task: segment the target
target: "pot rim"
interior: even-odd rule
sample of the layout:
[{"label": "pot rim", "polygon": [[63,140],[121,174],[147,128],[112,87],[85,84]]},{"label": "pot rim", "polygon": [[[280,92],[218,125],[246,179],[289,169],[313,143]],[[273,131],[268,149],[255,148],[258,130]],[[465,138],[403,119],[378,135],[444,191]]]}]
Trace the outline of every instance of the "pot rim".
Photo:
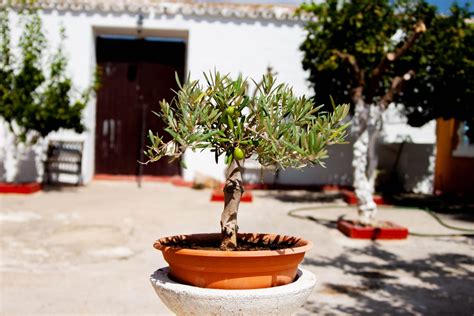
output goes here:
[{"label": "pot rim", "polygon": [[183,255],[205,256],[212,257],[256,257],[273,256],[290,255],[304,253],[313,248],[313,242],[303,238],[279,234],[269,233],[238,233],[239,236],[247,236],[251,235],[256,236],[268,236],[271,240],[277,237],[284,238],[294,238],[298,239],[298,243],[302,243],[302,245],[276,250],[266,250],[244,251],[223,251],[215,250],[191,249],[167,246],[166,246],[161,243],[168,239],[179,237],[217,237],[221,235],[220,233],[200,233],[196,234],[188,234],[169,236],[158,239],[153,246],[158,250],[160,250],[164,253],[173,253]]}]

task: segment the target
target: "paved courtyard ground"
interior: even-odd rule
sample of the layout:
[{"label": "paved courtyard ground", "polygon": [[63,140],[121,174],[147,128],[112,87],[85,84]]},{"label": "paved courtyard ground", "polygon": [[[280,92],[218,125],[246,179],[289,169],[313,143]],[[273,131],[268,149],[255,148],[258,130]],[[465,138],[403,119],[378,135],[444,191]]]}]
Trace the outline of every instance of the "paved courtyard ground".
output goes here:
[{"label": "paved courtyard ground", "polygon": [[[1,248],[0,315],[171,315],[155,294],[149,282],[149,275],[155,270],[166,265],[160,253],[152,248],[153,241],[159,237],[180,233],[217,232],[221,207],[221,203],[209,202],[210,190],[198,191],[162,183],[147,183],[140,189],[132,182],[116,182],[96,181],[84,187],[45,191],[30,196],[14,195],[0,195],[0,242]],[[435,238],[411,237],[407,240],[378,242],[350,240],[334,229],[334,220],[341,215],[355,216],[355,211],[336,200],[322,208],[324,199],[309,192],[254,191],[255,202],[241,205],[239,225],[242,232],[273,232],[297,235],[312,240],[315,246],[305,259],[303,266],[317,275],[318,285],[305,305],[298,311],[298,315],[474,315],[474,239],[463,237],[439,237]],[[393,220],[419,233],[453,233],[437,224],[427,213],[407,209],[381,208],[378,218]],[[453,225],[474,229],[474,222],[458,217],[443,215],[442,219]],[[304,211],[298,214],[307,219],[289,217],[287,211],[306,206],[318,206],[318,211]]]}]

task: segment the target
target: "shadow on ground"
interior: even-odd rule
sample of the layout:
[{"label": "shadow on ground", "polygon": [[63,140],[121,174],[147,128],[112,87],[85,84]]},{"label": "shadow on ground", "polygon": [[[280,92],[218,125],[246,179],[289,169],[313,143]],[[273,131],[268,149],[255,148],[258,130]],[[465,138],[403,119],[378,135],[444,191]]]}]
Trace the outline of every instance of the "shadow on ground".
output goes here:
[{"label": "shadow on ground", "polygon": [[82,187],[74,184],[67,184],[60,183],[62,184],[47,184],[42,186],[42,191],[47,192],[64,192],[62,191],[69,192],[76,192]]},{"label": "shadow on ground", "polygon": [[454,253],[432,254],[425,258],[408,261],[402,259],[395,254],[385,250],[376,242],[361,249],[346,248],[344,253],[334,258],[321,257],[316,259],[306,258],[304,264],[319,267],[328,266],[342,270],[349,277],[356,277],[360,281],[355,285],[351,283],[324,283],[316,296],[321,298],[317,301],[308,301],[304,307],[309,313],[320,314],[323,309],[327,312],[328,308],[324,301],[324,297],[340,295],[347,295],[357,302],[351,306],[343,305],[331,306],[331,310],[336,314],[346,313],[352,315],[472,315],[474,308],[474,286],[473,259],[472,254],[463,255]]},{"label": "shadow on ground", "polygon": [[303,203],[313,202],[326,203],[334,202],[338,200],[342,200],[342,196],[340,192],[325,192],[317,191],[295,190],[288,191],[286,190],[280,190],[276,191],[268,191],[264,197],[273,198],[282,202]]},{"label": "shadow on ground", "polygon": [[310,211],[314,211],[320,209],[325,209],[328,207],[326,206],[308,206],[310,207],[306,207],[296,208],[288,212],[288,215],[295,218],[307,220],[311,221],[315,223],[331,229],[336,229],[338,221],[344,217],[344,215],[340,216],[335,220],[330,219],[320,218],[311,215],[305,214],[300,214],[300,212]]},{"label": "shadow on ground", "polygon": [[449,216],[453,219],[474,222],[474,197],[466,196],[443,195],[439,196],[431,195],[409,194],[398,194],[390,197],[390,202],[394,205],[408,207],[413,207],[431,210],[431,211]]}]

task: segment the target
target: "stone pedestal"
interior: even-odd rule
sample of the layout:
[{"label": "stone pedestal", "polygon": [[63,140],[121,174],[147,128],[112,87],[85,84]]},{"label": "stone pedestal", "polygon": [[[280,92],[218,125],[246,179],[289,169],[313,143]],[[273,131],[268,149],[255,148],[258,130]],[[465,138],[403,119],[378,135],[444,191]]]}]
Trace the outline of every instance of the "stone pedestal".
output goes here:
[{"label": "stone pedestal", "polygon": [[302,269],[298,269],[297,279],[292,283],[287,285],[269,288],[246,290],[228,290],[208,289],[191,286],[178,283],[168,278],[168,268],[163,268],[154,272],[150,278],[152,284],[156,292],[165,305],[173,312],[178,315],[290,315],[303,305],[313,289],[316,283],[316,277],[309,271]]}]

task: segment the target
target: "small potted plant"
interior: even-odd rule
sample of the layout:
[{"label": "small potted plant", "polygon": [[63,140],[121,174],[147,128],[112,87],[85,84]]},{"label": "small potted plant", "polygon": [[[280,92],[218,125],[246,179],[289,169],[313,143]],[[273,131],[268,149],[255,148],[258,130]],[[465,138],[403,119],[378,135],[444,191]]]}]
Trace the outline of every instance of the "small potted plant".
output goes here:
[{"label": "small potted plant", "polygon": [[[209,150],[214,153],[216,163],[222,156],[228,166],[224,190],[225,201],[220,223],[220,234],[179,235],[160,239],[153,245],[162,252],[169,265],[169,278],[187,286],[202,288],[240,290],[277,287],[292,283],[297,276],[299,264],[312,245],[310,241],[291,236],[256,233],[238,233],[237,217],[240,200],[244,190],[242,175],[245,160],[250,158],[257,159],[262,166],[268,166],[300,168],[312,164],[322,164],[322,159],[327,157],[326,145],[343,143],[348,123],[342,123],[349,110],[349,105],[333,106],[333,112],[323,112],[308,98],[295,96],[290,86],[283,84],[278,84],[271,73],[264,76],[261,82],[251,84],[240,76],[235,79],[217,72],[204,75],[206,85],[190,80],[181,85],[178,80],[179,89],[171,103],[160,101],[161,112],[156,114],[165,122],[165,130],[173,140],[164,143],[162,136],[149,131],[150,144],[146,152],[150,163],[167,156],[172,160],[181,158],[186,150]],[[252,88],[256,91],[249,96]]]}]

